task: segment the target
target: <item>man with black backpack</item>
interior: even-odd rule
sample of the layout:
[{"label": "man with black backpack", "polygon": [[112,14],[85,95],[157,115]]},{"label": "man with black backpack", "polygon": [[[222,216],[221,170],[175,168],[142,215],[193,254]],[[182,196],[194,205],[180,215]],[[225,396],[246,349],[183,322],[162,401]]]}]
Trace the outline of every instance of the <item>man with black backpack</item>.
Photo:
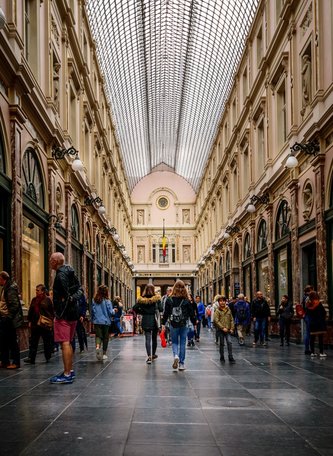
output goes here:
[{"label": "man with black backpack", "polygon": [[50,265],[52,269],[56,271],[53,287],[53,301],[55,313],[54,330],[54,340],[61,345],[64,368],[64,372],[51,378],[49,382],[56,384],[73,383],[75,376],[73,368],[73,351],[71,342],[74,337],[77,321],[79,317],[79,300],[83,292],[79,281],[72,267],[64,264],[65,259],[62,253],[56,252],[51,255],[50,260]]},{"label": "man with black backpack", "polygon": [[244,345],[245,343],[244,339],[243,332],[247,327],[250,321],[250,306],[245,300],[244,294],[239,294],[237,302],[235,303],[234,310],[235,316],[234,316],[237,333],[239,345]]}]

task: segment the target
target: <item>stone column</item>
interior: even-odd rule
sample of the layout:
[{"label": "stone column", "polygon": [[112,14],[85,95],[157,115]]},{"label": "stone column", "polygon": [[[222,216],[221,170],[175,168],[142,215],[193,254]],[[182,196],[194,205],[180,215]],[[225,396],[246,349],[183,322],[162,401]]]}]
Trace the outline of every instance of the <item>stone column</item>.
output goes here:
[{"label": "stone column", "polygon": [[275,314],[275,301],[274,303],[275,295],[275,282],[274,259],[273,245],[274,239],[274,231],[273,208],[273,204],[268,204],[266,208],[267,212],[267,229],[268,233],[267,242],[268,254],[269,274],[270,292],[268,297],[270,301],[271,312],[272,310]]},{"label": "stone column", "polygon": [[23,114],[18,106],[10,106],[10,144],[12,183],[11,217],[11,267],[9,272],[11,276],[16,282],[18,284],[19,290],[22,290],[22,243],[23,209],[22,180],[21,176],[22,168],[21,137],[22,128],[21,126],[25,121]]},{"label": "stone column", "polygon": [[293,299],[298,301],[300,290],[300,265],[299,254],[298,231],[298,217],[299,213],[298,204],[298,179],[292,179],[288,187],[290,191],[291,217],[291,263],[292,289]]}]

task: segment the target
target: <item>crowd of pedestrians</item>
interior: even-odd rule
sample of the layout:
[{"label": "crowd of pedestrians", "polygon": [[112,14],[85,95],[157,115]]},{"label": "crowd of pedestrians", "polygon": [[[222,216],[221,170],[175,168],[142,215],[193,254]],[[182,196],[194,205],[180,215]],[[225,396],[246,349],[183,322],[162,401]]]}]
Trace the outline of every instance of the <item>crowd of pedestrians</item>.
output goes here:
[{"label": "crowd of pedestrians", "polygon": [[[150,364],[157,359],[158,334],[162,332],[165,345],[172,345],[172,368],[176,371],[185,371],[186,347],[191,348],[200,343],[202,327],[215,332],[215,342],[219,347],[221,363],[225,363],[225,345],[229,362],[235,364],[232,349],[232,335],[241,347],[246,344],[246,337],[253,333],[252,347],[262,346],[266,348],[269,337],[269,325],[271,317],[271,307],[261,291],[257,291],[252,303],[241,293],[235,298],[229,300],[224,296],[216,294],[212,303],[204,304],[199,294],[192,297],[183,281],[177,280],[173,287],[168,287],[166,293],[163,297],[156,293],[154,285],[149,283],[129,313],[133,316],[134,334],[139,320],[145,337],[146,363]],[[37,284],[36,295],[32,300],[27,315],[30,334],[29,353],[24,362],[28,364],[35,364],[40,339],[42,338],[46,363],[50,360],[55,346],[60,345],[63,364],[63,372],[49,379],[52,384],[72,383],[75,378],[73,359],[75,347],[75,332],[78,338],[80,353],[87,349],[87,337],[84,324],[87,310],[87,301],[83,290],[73,268],[65,263],[65,259],[62,253],[56,252],[50,256],[50,268],[55,271],[52,294],[48,292],[44,284]],[[23,323],[22,307],[18,288],[7,272],[3,271],[0,274],[0,367],[10,369],[20,369],[20,353],[17,334],[17,330]],[[91,322],[94,328],[96,356],[99,361],[108,359],[107,353],[111,329],[113,327],[115,337],[121,337],[123,333],[122,321],[123,307],[120,296],[116,296],[111,303],[108,287],[100,284],[91,304]],[[316,358],[315,343],[318,337],[319,358],[325,358],[324,347],[324,335],[326,331],[326,312],[317,292],[309,284],[305,289],[301,303],[296,306],[296,316],[303,319],[305,354]],[[292,320],[295,315],[293,304],[287,295],[283,295],[276,312],[279,324],[280,346],[290,346],[291,326]]]}]

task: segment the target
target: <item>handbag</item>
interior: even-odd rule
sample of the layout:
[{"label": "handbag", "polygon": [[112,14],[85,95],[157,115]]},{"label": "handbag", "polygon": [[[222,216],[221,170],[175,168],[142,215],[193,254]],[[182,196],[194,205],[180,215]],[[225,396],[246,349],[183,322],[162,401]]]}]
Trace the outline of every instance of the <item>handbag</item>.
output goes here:
[{"label": "handbag", "polygon": [[40,315],[37,324],[39,326],[46,329],[52,330],[53,328],[53,319],[52,319],[41,314]]},{"label": "handbag", "polygon": [[305,310],[304,310],[302,305],[301,304],[297,304],[295,307],[296,312],[296,316],[301,319],[305,317]]},{"label": "handbag", "polygon": [[165,331],[163,329],[160,333],[161,346],[164,348],[167,346],[167,343],[165,335]]}]

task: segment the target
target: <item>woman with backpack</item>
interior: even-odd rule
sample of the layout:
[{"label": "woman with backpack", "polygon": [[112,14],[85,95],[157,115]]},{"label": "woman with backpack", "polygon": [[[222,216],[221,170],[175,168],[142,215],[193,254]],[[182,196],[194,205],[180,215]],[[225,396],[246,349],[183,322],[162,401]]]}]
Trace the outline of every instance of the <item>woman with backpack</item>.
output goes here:
[{"label": "woman with backpack", "polygon": [[245,331],[250,322],[250,307],[247,301],[246,302],[244,294],[239,294],[238,299],[234,307],[235,318],[234,316],[237,333],[239,345],[244,345],[245,343],[243,331]]},{"label": "woman with backpack", "polygon": [[162,321],[163,321],[162,329],[168,320],[170,321],[170,327],[174,360],[172,366],[174,370],[184,371],[185,370],[186,340],[188,329],[187,325],[189,318],[194,326],[196,322],[194,311],[191,303],[189,299],[186,287],[183,281],[177,280],[174,286],[171,295],[166,299],[165,308]]},{"label": "woman with backpack", "polygon": [[151,284],[147,284],[141,296],[133,308],[135,312],[142,315],[142,321],[141,325],[145,335],[145,343],[147,355],[146,363],[151,364],[153,360],[157,359],[158,355],[156,355],[157,343],[157,337],[160,326],[160,313],[162,310],[161,296],[159,294],[155,294],[155,287]]}]

